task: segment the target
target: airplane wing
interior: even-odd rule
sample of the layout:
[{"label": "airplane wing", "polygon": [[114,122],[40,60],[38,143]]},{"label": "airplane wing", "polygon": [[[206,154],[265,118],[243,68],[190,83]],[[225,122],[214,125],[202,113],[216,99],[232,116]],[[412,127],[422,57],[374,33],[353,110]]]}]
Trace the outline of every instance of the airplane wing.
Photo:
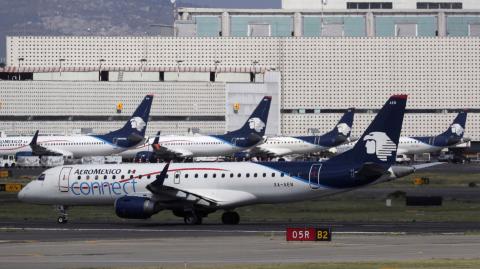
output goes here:
[{"label": "airplane wing", "polygon": [[38,144],[37,142],[39,131],[37,130],[34,135],[31,142],[29,144],[32,150],[33,155],[40,156],[44,155],[55,156],[69,156],[73,155],[72,153],[67,151],[53,148],[47,148]]},{"label": "airplane wing", "polygon": [[284,148],[270,148],[262,146],[257,146],[250,150],[250,151],[252,154],[253,155],[266,155],[272,157],[276,157],[288,155],[293,153],[292,152],[290,149]]},{"label": "airplane wing", "polygon": [[151,146],[152,146],[153,150],[158,157],[162,157],[169,158],[173,156],[178,157],[184,158],[193,156],[193,153],[184,149],[173,149],[162,146],[159,142],[160,134],[160,132],[157,132],[157,134]]},{"label": "airplane wing", "polygon": [[415,165],[412,165],[412,166],[415,170],[419,170],[435,166],[443,164],[446,164],[443,162],[434,162],[432,163],[427,163]]},{"label": "airplane wing", "polygon": [[255,196],[249,193],[241,191],[237,191],[217,189],[193,189],[189,190],[176,188],[172,186],[166,186],[164,183],[170,163],[167,164],[159,175],[158,175],[156,180],[145,187],[153,194],[152,199],[165,202],[172,201],[183,201],[192,203],[197,205],[209,207],[214,206],[216,207],[221,206],[227,207],[240,205],[256,198]]}]

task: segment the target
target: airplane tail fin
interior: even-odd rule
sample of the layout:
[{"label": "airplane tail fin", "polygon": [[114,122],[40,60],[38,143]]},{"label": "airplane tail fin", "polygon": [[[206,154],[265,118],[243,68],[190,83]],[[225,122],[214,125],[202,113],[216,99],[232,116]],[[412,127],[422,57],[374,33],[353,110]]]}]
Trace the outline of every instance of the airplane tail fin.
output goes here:
[{"label": "airplane tail fin", "polygon": [[334,145],[338,145],[347,141],[350,136],[353,123],[354,116],[355,110],[354,108],[349,108],[343,115],[334,128],[329,132],[326,134],[322,136],[324,136],[333,142],[332,144]]},{"label": "airplane tail fin", "polygon": [[116,144],[123,147],[130,147],[135,145],[141,142],[144,138],[147,125],[149,119],[150,111],[153,100],[153,95],[146,95],[141,103],[123,127],[117,130],[104,135],[96,136],[111,143]]},{"label": "airplane tail fin", "polygon": [[463,137],[466,123],[467,116],[467,112],[465,111],[461,111],[463,112],[459,112],[454,120],[447,130],[441,135],[444,135],[460,139]]},{"label": "airplane tail fin", "polygon": [[399,141],[407,99],[407,95],[392,95],[389,99],[378,113],[374,119],[355,145],[353,149],[332,158],[331,161],[337,161],[362,164],[370,163],[384,167],[389,166],[395,163],[397,149]]},{"label": "airplane tail fin", "polygon": [[229,134],[239,137],[247,137],[252,134],[254,134],[260,137],[264,136],[270,108],[271,102],[271,96],[264,96],[261,101],[248,119],[243,126],[239,129],[235,131],[229,132]]}]

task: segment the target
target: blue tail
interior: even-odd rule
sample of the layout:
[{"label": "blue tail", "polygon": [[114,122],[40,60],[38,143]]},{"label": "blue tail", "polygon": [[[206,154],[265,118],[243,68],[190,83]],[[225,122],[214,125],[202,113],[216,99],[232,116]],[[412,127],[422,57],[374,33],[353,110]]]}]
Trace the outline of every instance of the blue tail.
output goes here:
[{"label": "blue tail", "polygon": [[215,137],[233,144],[240,147],[249,147],[253,146],[262,141],[265,134],[266,127],[271,103],[271,96],[265,96],[242,127],[240,129],[230,132],[229,132],[224,135],[216,135]]},{"label": "blue tail", "polygon": [[120,147],[126,147],[126,148],[134,146],[141,142],[144,138],[147,125],[149,118],[150,111],[153,99],[153,95],[146,95],[138,107],[130,118],[122,128],[111,132],[104,135],[96,135],[94,136],[109,143],[114,144]]},{"label": "blue tail", "polygon": [[326,162],[341,162],[359,165],[369,163],[378,164],[385,168],[395,163],[397,149],[402,126],[406,103],[407,99],[407,95],[393,95],[386,103],[376,116],[370,125],[355,145],[353,149],[344,153],[334,157]]},{"label": "blue tail", "polygon": [[443,133],[435,137],[435,141],[439,143],[443,142],[446,146],[452,145],[458,143],[463,137],[466,123],[467,115],[467,111],[463,111],[459,113],[458,114],[452,123],[447,130]]},{"label": "blue tail", "polygon": [[354,116],[355,110],[354,108],[350,108],[342,117],[334,128],[329,132],[325,134],[320,137],[320,145],[335,146],[339,145],[347,141],[350,136],[353,123]]}]

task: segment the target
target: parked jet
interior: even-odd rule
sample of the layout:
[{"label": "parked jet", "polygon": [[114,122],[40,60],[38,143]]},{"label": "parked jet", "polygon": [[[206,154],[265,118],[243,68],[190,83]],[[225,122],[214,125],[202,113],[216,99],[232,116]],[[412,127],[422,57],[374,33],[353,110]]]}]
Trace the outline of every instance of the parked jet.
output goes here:
[{"label": "parked jet", "polygon": [[138,154],[142,154],[149,157],[153,155],[155,158],[164,159],[169,159],[195,157],[225,156],[248,149],[264,141],[264,137],[271,101],[271,96],[265,96],[242,127],[235,131],[229,132],[223,135],[209,135],[179,136],[173,135],[157,138],[157,143],[153,143],[155,138],[148,139],[148,142],[133,149],[120,153],[123,158],[134,158]]},{"label": "parked jet", "polygon": [[136,145],[144,141],[145,130],[147,126],[151,106],[153,99],[153,95],[146,95],[131,117],[122,128],[103,135],[87,135],[65,136],[38,136],[38,130],[33,137],[12,137],[0,138],[0,155],[34,155],[38,156],[49,155],[65,156],[78,158],[86,156],[98,156],[116,154]]},{"label": "parked jet", "polygon": [[255,156],[262,156],[277,157],[294,154],[305,154],[323,151],[342,144],[348,141],[350,136],[354,115],[354,108],[350,108],[342,117],[335,127],[334,129],[323,135],[319,136],[307,136],[285,137],[270,137],[263,143],[251,149],[250,153]]},{"label": "parked jet", "polygon": [[222,222],[226,224],[239,224],[240,218],[234,209],[243,206],[266,203],[282,203],[307,200],[343,192],[405,176],[414,172],[415,167],[394,166],[396,153],[407,99],[407,95],[395,95],[390,98],[358,141],[352,150],[323,162],[271,162],[193,163],[92,165],[61,166],[46,170],[35,180],[29,183],[18,195],[19,200],[30,203],[63,205],[57,222],[66,222],[65,206],[84,205],[114,204],[116,213],[120,218],[137,219],[146,219],[162,210],[172,210],[175,215],[183,218],[186,224],[200,224],[207,215],[218,210],[226,210],[222,217]]},{"label": "parked jet", "polygon": [[[467,112],[460,112],[446,131],[436,136],[416,137],[401,137],[397,153],[406,155],[437,152],[445,148],[446,148],[469,141],[470,139],[463,137],[466,123]],[[337,153],[341,153],[351,149],[355,144],[357,142],[352,142],[336,147]]]}]

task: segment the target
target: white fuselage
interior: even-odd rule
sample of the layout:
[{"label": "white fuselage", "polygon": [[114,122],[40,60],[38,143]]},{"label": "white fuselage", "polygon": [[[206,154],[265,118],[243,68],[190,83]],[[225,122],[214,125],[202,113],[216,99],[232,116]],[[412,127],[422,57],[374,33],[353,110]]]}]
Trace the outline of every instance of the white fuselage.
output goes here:
[{"label": "white fuselage", "polygon": [[[239,147],[212,136],[201,135],[195,136],[175,136],[164,136],[160,137],[159,142],[160,146],[167,149],[170,152],[182,157],[213,157],[230,155],[240,151],[245,150],[245,148]],[[155,138],[150,138],[147,142],[129,150],[122,152],[120,155],[125,158],[134,158],[138,152],[152,151],[152,144]]]},{"label": "white fuselage", "polygon": [[[209,200],[216,201],[217,208],[230,208],[259,203],[278,203],[305,200],[329,194],[346,191],[346,189],[332,189],[312,184],[309,182],[257,163],[249,162],[239,163],[174,163],[170,164],[168,175],[164,182],[163,186],[175,188],[178,199],[184,198],[190,194]],[[32,181],[19,194],[19,199],[26,202],[42,204],[86,205],[113,204],[118,197],[129,196],[151,197],[152,193],[147,190],[146,186],[157,178],[165,164],[122,164],[120,165],[84,165],[56,167],[45,171],[45,179]]]},{"label": "white fuselage", "polygon": [[[122,148],[92,136],[84,135],[79,135],[77,136],[39,136],[37,140],[38,145],[46,148],[50,151],[55,152],[64,156],[69,156],[77,158],[88,156],[104,156],[118,153],[126,149]],[[0,139],[0,155],[14,155],[20,152],[33,152],[29,144],[33,138],[24,136],[22,137],[9,137]]]},{"label": "white fuselage", "polygon": [[[415,154],[430,153],[439,151],[443,149],[443,147],[439,147],[430,145],[410,137],[400,137],[399,142],[398,151],[397,149],[397,154],[407,154],[405,155]],[[337,154],[342,153],[353,148],[357,141],[352,142],[338,146],[336,148]]]},{"label": "white fuselage", "polygon": [[279,156],[283,156],[293,154],[305,154],[318,152],[323,151],[329,149],[324,147],[317,144],[313,144],[297,138],[293,137],[268,137],[266,142],[262,144],[257,146],[254,150],[266,153],[270,155]]}]

